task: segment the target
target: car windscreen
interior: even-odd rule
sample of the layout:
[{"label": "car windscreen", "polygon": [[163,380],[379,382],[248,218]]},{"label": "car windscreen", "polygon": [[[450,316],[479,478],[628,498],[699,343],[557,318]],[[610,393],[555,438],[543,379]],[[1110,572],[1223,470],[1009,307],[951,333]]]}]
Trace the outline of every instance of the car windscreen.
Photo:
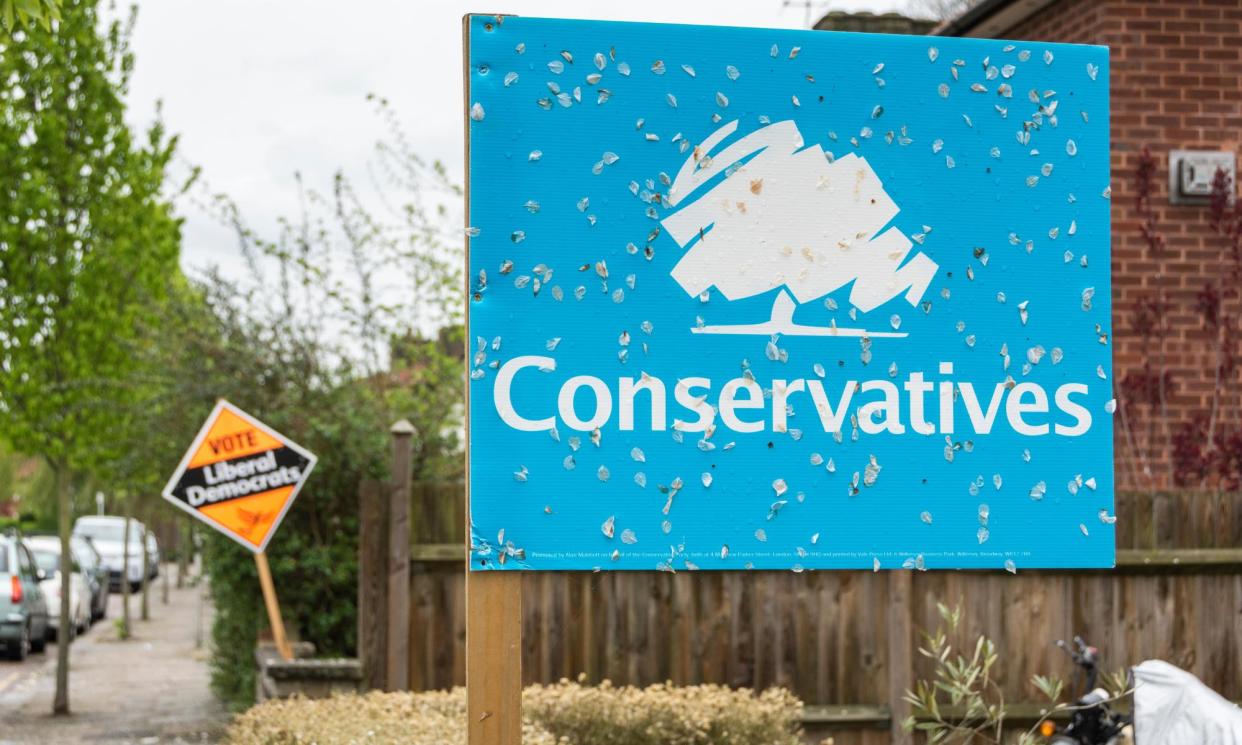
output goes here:
[{"label": "car windscreen", "polygon": [[90,570],[94,570],[98,563],[98,556],[94,549],[85,540],[75,539],[72,544],[72,549],[74,558],[81,565]]},{"label": "car windscreen", "polygon": [[4,540],[0,540],[0,574],[7,574],[9,571],[9,560],[10,544]]},{"label": "car windscreen", "polygon": [[34,556],[37,566],[50,576],[59,570],[60,564],[60,558],[59,554],[46,551],[37,550],[32,552]]},{"label": "car windscreen", "polygon": [[[124,523],[118,522],[116,523],[92,523],[79,525],[75,531],[78,535],[88,536],[95,540],[122,542],[124,538],[125,528]],[[130,533],[131,541],[137,532],[131,524]]]}]

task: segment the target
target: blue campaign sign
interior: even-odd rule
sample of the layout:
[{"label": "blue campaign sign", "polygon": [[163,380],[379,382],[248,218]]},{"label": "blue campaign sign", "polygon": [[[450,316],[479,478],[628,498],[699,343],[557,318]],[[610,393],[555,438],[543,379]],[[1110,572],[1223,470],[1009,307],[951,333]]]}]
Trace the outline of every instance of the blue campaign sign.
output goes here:
[{"label": "blue campaign sign", "polygon": [[1108,59],[1106,47],[970,39],[475,16],[467,18],[469,469],[472,569],[732,569],[1112,567],[1114,563]]}]

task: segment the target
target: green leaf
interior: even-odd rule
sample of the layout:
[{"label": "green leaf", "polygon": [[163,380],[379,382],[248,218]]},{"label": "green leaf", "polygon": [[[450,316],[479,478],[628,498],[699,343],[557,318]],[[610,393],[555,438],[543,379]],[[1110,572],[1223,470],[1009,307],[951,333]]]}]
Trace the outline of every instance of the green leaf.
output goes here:
[{"label": "green leaf", "polygon": [[1054,702],[1060,698],[1063,688],[1063,682],[1058,678],[1051,676],[1045,676],[1036,674],[1032,676],[1032,682],[1035,686],[1049,701]]}]

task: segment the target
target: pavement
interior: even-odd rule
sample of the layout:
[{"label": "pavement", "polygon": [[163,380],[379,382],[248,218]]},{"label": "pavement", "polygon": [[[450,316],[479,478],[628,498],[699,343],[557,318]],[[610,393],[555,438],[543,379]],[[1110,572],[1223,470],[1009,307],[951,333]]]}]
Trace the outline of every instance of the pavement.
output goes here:
[{"label": "pavement", "polygon": [[[122,641],[117,638],[115,620],[121,617],[121,594],[110,594],[107,616],[72,643],[70,650],[70,715],[51,716],[55,684],[56,644],[48,643],[46,652],[32,655],[22,664],[0,659],[0,745],[82,743],[97,745],[155,745],[169,743],[212,743],[219,740],[229,719],[225,708],[210,691],[207,648],[212,609],[202,585],[175,588],[175,566],[169,565],[151,587],[149,622],[139,620],[141,596],[131,596],[132,638]],[[166,576],[170,578],[169,604],[162,604],[162,584]]]}]

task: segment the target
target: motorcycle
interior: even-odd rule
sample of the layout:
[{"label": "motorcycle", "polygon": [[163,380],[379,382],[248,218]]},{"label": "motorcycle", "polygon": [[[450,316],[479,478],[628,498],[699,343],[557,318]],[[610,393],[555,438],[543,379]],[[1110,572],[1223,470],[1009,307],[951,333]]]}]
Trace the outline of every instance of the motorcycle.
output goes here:
[{"label": "motorcycle", "polygon": [[1110,706],[1112,697],[1106,689],[1097,686],[1099,671],[1099,649],[1089,645],[1080,637],[1075,635],[1072,646],[1061,640],[1057,640],[1057,646],[1068,653],[1075,666],[1071,684],[1071,692],[1081,690],[1083,694],[1075,699],[1068,724],[1060,728],[1050,720],[1045,720],[1041,725],[1040,733],[1049,738],[1049,745],[1119,745],[1133,741],[1133,723],[1131,717],[1114,711]]},{"label": "motorcycle", "polygon": [[1076,635],[1071,645],[1059,640],[1056,645],[1068,653],[1075,666],[1071,691],[1084,691],[1072,704],[1069,722],[1063,728],[1048,719],[1041,724],[1040,733],[1048,739],[1048,745],[1196,745],[1242,745],[1242,709],[1218,694],[1192,674],[1160,660],[1148,660],[1129,669],[1127,689],[1132,693],[1133,707],[1131,715],[1115,711],[1112,706],[1114,700],[1106,690],[1097,686],[1100,652]]}]

